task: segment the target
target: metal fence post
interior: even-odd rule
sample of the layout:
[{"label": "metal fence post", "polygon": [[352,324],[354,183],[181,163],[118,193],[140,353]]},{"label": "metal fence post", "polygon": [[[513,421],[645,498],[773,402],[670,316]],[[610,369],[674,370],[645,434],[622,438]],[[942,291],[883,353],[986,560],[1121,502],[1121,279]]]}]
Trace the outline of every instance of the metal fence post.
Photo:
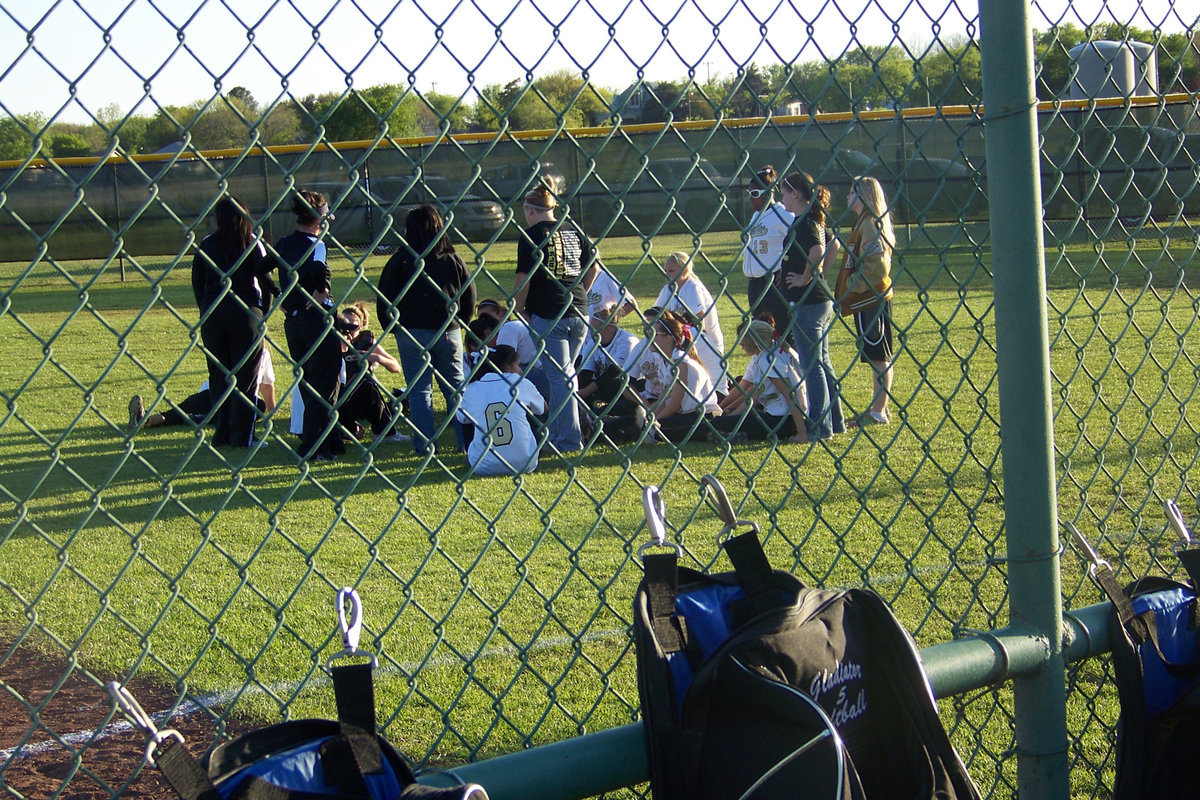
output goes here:
[{"label": "metal fence post", "polygon": [[1015,726],[1019,797],[1068,798],[1066,709],[1059,568],[1048,333],[1033,46],[1028,0],[988,0],[980,3],[981,41],[999,383],[1011,626],[1039,640],[1048,651],[1044,669],[1014,679]]}]

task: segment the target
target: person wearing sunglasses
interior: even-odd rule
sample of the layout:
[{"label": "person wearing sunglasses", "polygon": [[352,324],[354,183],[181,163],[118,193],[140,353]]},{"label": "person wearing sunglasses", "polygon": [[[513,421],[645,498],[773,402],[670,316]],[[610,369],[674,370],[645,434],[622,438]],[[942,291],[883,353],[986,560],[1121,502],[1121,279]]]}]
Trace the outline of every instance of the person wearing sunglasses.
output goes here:
[{"label": "person wearing sunglasses", "polygon": [[754,214],[746,230],[746,244],[743,253],[743,270],[748,282],[749,316],[753,317],[763,312],[770,312],[780,327],[779,331],[784,334],[789,316],[787,303],[778,289],[776,280],[785,249],[785,239],[795,216],[775,199],[774,185],[778,177],[774,166],[766,165],[756,173],[747,192]]}]

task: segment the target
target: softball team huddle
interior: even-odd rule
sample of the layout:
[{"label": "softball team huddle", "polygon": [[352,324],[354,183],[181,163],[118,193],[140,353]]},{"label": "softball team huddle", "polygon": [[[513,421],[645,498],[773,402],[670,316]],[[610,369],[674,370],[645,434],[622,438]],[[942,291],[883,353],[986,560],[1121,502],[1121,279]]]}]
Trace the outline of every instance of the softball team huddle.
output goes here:
[{"label": "softball team huddle", "polygon": [[[874,178],[857,178],[846,202],[857,219],[842,243],[827,228],[830,193],[801,171],[779,178],[770,165],[757,172],[748,193],[754,210],[742,259],[751,311],[737,335],[749,360],[744,374],[731,383],[725,367],[726,346],[713,296],[694,273],[688,253],[671,253],[662,265],[668,282],[643,318],[645,339],[620,328],[618,320],[637,308],[635,300],[601,264],[592,242],[572,220],[556,218],[557,198],[547,185],[536,185],[523,199],[527,226],[518,246],[511,311],[490,299],[477,304],[469,273],[451,244],[437,209],[426,204],[408,214],[404,247],[389,260],[378,283],[377,316],[397,340],[397,359],[372,337],[364,344],[366,305],[351,306],[332,329],[327,321],[331,302],[324,243],[330,211],[322,194],[300,189],[296,197],[297,230],[269,249],[253,233],[245,207],[229,197],[217,205],[217,233],[203,240],[192,267],[212,388],[229,393],[217,413],[216,445],[251,446],[264,315],[283,313],[290,355],[300,369],[301,458],[336,459],[348,426],[357,434],[355,418],[367,420],[375,436],[406,443],[383,390],[350,401],[362,386],[373,386],[369,368],[380,363],[405,375],[411,440],[418,453],[433,453],[440,430],[451,424],[475,474],[510,474],[534,471],[542,448],[571,453],[602,436],[611,441],[785,439],[800,443],[828,438],[856,425],[888,424],[887,402],[892,380],[891,265],[894,238],[883,190]],[[854,318],[861,360],[872,366],[874,391],[870,408],[854,418],[845,417],[827,341],[837,312]],[[432,385],[438,383],[451,417],[438,428],[432,410]],[[344,363],[359,360],[364,374],[346,383]],[[845,250],[832,287],[825,277],[837,263],[839,249]]]}]

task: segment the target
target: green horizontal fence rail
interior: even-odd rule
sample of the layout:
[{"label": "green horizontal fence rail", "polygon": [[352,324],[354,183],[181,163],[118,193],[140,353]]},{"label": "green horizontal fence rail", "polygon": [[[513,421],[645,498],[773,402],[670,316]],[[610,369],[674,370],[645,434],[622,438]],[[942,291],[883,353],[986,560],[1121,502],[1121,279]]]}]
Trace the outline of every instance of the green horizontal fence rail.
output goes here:
[{"label": "green horizontal fence rail", "polygon": [[[1200,28],[1177,7],[1161,20],[1148,4],[1130,20],[1075,20],[1069,8],[1002,0],[974,11],[913,6],[872,33],[873,5],[852,29],[832,6],[810,21],[795,8],[729,0],[717,23],[698,24],[699,4],[626,4],[620,15],[584,2],[546,16],[482,20],[489,41],[521,63],[515,81],[468,65],[487,54],[456,52],[448,33],[482,22],[477,5],[402,4],[387,21],[365,4],[339,0],[321,21],[279,4],[255,22],[206,1],[186,21],[155,14],[157,35],[177,48],[148,75],[123,61],[147,92],[133,113],[92,101],[88,66],[54,65],[47,38],[71,35],[99,66],[129,49],[127,26],[141,4],[108,21],[86,2],[5,13],[0,35],[15,36],[0,90],[0,587],[0,786],[11,797],[113,797],[155,786],[135,737],[105,727],[116,719],[99,686],[130,681],[150,710],[172,716],[196,753],[251,726],[333,712],[322,666],[340,647],[330,609],[337,589],[353,585],[365,601],[364,647],[376,653],[380,731],[438,783],[450,772],[485,785],[496,799],[648,796],[630,626],[645,485],[662,487],[670,536],[695,568],[721,568],[716,522],[697,491],[701,474],[718,475],[740,515],[761,525],[769,559],[810,585],[870,587],[883,597],[918,643],[948,731],[985,796],[1110,797],[1117,716],[1105,608],[1078,557],[1061,549],[1058,516],[1086,531],[1126,580],[1174,568],[1162,503],[1173,498],[1195,519],[1199,379],[1196,278],[1200,262]],[[242,198],[264,244],[292,231],[296,189],[324,192],[334,216],[325,233],[336,305],[364,304],[376,339],[396,355],[405,332],[376,318],[383,264],[406,248],[405,217],[420,202],[438,206],[479,297],[512,303],[525,192],[544,179],[594,242],[608,272],[646,311],[665,288],[668,255],[682,251],[715,301],[730,376],[747,368],[737,331],[750,314],[742,265],[753,175],[766,164],[809,173],[830,192],[829,228],[843,240],[853,221],[846,198],[858,175],[880,179],[895,227],[895,370],[887,424],[857,428],[819,444],[698,437],[686,444],[610,442],[601,412],[582,452],[544,452],[537,472],[514,478],[472,478],[436,391],[437,451],[430,456],[340,422],[348,452],[335,462],[303,463],[290,419],[303,372],[289,353],[280,308],[267,309],[260,336],[275,365],[274,404],[255,425],[263,446],[248,452],[216,446],[207,420],[179,414],[209,373],[189,271],[222,196]],[[241,65],[270,57],[269,33],[290,25],[317,43],[301,61],[336,52],[342,12],[363,22],[396,83],[367,87],[364,72],[336,67],[337,90],[301,94],[275,62],[278,95],[260,100],[233,82]],[[160,104],[160,73],[198,50],[209,14],[251,45],[192,106]],[[874,394],[851,319],[837,319],[828,339],[846,413],[865,412]],[[565,33],[584,19],[594,43],[629,66],[630,83],[610,87]],[[47,69],[46,98],[61,84],[67,105],[33,114],[9,104],[36,64]],[[655,32],[679,77],[658,80],[638,58],[629,25]],[[376,367],[399,433],[411,433],[405,375]],[[423,32],[457,60],[435,77],[408,62]],[[573,64],[565,73],[519,54],[545,34]],[[678,43],[699,38],[713,47],[694,59]],[[621,327],[642,336],[636,313]]]}]

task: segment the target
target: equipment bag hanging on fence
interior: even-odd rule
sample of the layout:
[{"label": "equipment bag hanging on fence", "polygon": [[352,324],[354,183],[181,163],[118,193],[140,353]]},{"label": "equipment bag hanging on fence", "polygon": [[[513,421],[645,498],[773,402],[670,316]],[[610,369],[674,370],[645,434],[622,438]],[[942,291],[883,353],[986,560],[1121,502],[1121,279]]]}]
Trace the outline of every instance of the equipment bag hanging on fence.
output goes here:
[{"label": "equipment bag hanging on fence", "polygon": [[[108,686],[120,709],[149,737],[144,759],[158,768],[182,800],[402,800],[488,800],[485,791],[475,784],[440,789],[419,785],[405,759],[376,732],[373,682],[374,656],[358,648],[361,626],[361,606],[356,592],[345,588],[338,594],[338,614],[346,649],[329,660],[338,711],[338,721],[311,719],[285,722],[248,733],[215,748],[207,758],[198,761],[185,749],[182,736],[175,730],[160,731],[127,689],[114,682]],[[370,662],[333,666],[336,659],[365,656]],[[351,621],[346,620],[346,601],[352,605]]]},{"label": "equipment bag hanging on fence", "polygon": [[[806,588],[791,574],[771,569],[752,523],[747,534],[727,536],[741,525],[715,477],[704,476],[705,489],[714,493],[726,526],[719,539],[734,568],[734,573],[707,574],[677,565],[682,549],[667,543],[657,488],[647,487],[644,500],[653,541],[639,551],[646,572],[635,599],[634,624],[639,686],[654,800],[744,800],[828,798],[866,798],[870,800],[979,799],[979,795],[945,733],[913,642],[878,596],[865,590],[830,591]],[[663,553],[645,552],[654,545],[673,549]]]},{"label": "equipment bag hanging on fence", "polygon": [[1200,549],[1190,548],[1190,535],[1173,501],[1167,501],[1167,515],[1181,540],[1175,550],[1190,577],[1190,585],[1155,576],[1145,577],[1121,588],[1112,568],[1070,522],[1064,523],[1090,562],[1090,573],[1113,604],[1109,625],[1114,668],[1121,711],[1117,732],[1117,758],[1114,800],[1180,800],[1200,797],[1200,769],[1196,756],[1200,738],[1200,639],[1197,635],[1196,583],[1200,573]]}]

